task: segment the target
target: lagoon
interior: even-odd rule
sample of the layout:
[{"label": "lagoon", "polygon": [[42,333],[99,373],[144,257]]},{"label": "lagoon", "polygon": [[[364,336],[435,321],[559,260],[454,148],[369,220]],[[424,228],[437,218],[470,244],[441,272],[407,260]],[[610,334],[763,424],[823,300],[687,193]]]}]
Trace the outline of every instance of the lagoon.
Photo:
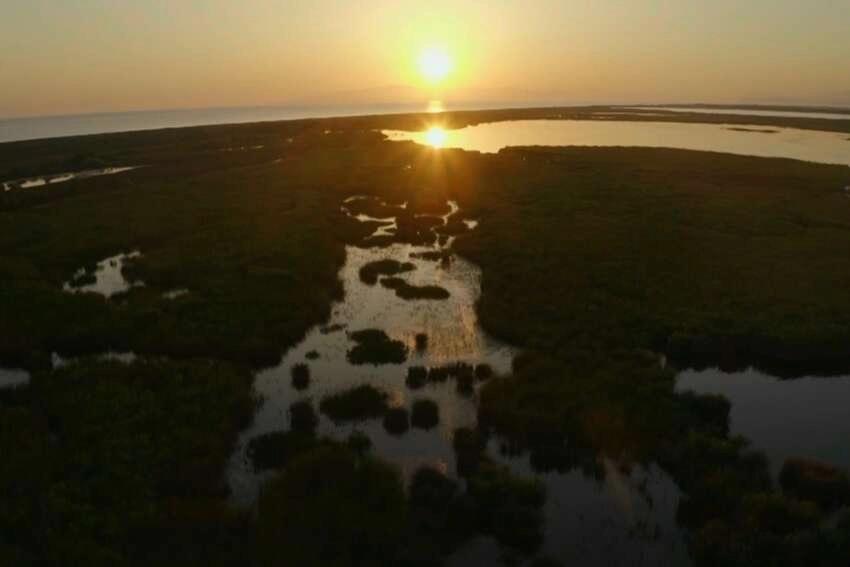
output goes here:
[{"label": "lagoon", "polygon": [[384,134],[392,141],[409,140],[437,148],[455,148],[494,154],[507,147],[523,146],[613,146],[670,148],[718,152],[765,157],[787,158],[818,163],[850,165],[850,147],[846,134],[773,127],[768,131],[738,125],[606,120],[519,120],[481,124],[453,130],[440,128],[437,121],[430,129],[414,132],[395,130],[383,130]]}]

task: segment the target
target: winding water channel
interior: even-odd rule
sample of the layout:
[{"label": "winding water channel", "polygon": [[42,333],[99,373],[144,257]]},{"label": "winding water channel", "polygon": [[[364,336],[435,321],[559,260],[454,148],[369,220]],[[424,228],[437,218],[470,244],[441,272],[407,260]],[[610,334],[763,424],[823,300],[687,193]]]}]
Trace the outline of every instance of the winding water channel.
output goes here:
[{"label": "winding water channel", "polygon": [[[324,396],[366,383],[390,393],[391,405],[409,408],[416,399],[431,399],[438,403],[440,423],[431,430],[412,428],[402,435],[388,433],[378,419],[339,426],[322,414],[317,433],[344,441],[355,429],[370,436],[375,454],[398,465],[407,479],[421,465],[433,466],[451,477],[457,477],[452,438],[455,428],[475,426],[477,417],[477,388],[471,395],[459,393],[453,381],[430,383],[415,392],[404,384],[410,366],[432,367],[460,361],[472,364],[487,363],[499,374],[508,373],[516,350],[489,337],[479,325],[474,306],[480,293],[480,269],[455,255],[448,262],[420,259],[418,253],[450,251],[451,241],[429,246],[395,244],[382,248],[347,247],[346,261],[339,274],[345,289],[344,299],[333,306],[330,321],[309,331],[303,341],[288,351],[279,365],[258,373],[254,387],[262,401],[251,427],[241,435],[227,472],[234,502],[251,506],[268,474],[254,471],[247,453],[249,440],[261,434],[289,428],[288,409],[293,402],[308,398],[316,405]],[[616,565],[688,564],[684,537],[674,521],[680,493],[674,482],[657,466],[635,467],[627,471],[605,460],[602,478],[577,470],[562,473],[534,471],[527,455],[512,457],[501,454],[496,440],[487,448],[492,458],[519,474],[537,477],[547,486],[544,552],[572,563]],[[386,259],[414,263],[415,269],[401,275],[412,285],[439,285],[451,294],[446,300],[403,300],[385,287],[362,282],[358,272],[367,263]],[[347,332],[376,327],[408,346],[410,355],[403,364],[353,365],[346,356],[353,343]],[[457,552],[449,563],[459,565],[494,565],[500,553],[494,539],[478,538]],[[310,388],[301,392],[292,385],[291,368],[298,363],[310,365]],[[348,214],[361,222],[383,221],[372,236],[393,235],[397,219]],[[423,351],[416,350],[416,334],[427,333],[429,346]],[[444,226],[454,215],[463,215],[455,203],[449,203],[450,212],[441,218]],[[471,219],[465,219],[470,231],[478,225]]]}]

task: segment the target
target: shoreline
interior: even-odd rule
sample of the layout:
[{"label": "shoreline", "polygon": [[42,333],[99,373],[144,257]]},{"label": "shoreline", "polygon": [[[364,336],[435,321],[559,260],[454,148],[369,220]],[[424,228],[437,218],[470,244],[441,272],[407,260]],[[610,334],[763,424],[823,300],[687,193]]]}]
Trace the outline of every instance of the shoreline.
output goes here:
[{"label": "shoreline", "polygon": [[[373,113],[364,108],[364,112],[338,115],[273,118],[257,120],[202,123],[170,126],[158,126],[99,132],[71,133],[65,135],[12,139],[0,141],[0,148],[10,145],[40,143],[58,140],[69,141],[88,137],[121,136],[189,129],[228,128],[245,128],[283,124],[320,122],[325,123],[354,123],[361,127],[382,122],[378,127],[414,131],[420,130],[425,122],[439,121],[442,127],[452,129],[486,123],[516,120],[581,120],[585,119],[722,124],[731,124],[743,126],[767,126],[821,131],[850,133],[850,109],[818,107],[798,107],[695,105],[658,105],[636,106],[600,105],[562,106],[510,106],[490,108],[447,110],[437,113],[422,111],[397,111]],[[247,107],[243,109],[213,109],[146,111],[0,119],[0,136],[4,123],[32,120],[51,120],[108,119],[131,115],[136,116],[181,113],[293,110],[301,107]],[[812,112],[829,111],[847,115],[847,120],[835,118],[750,115],[735,113],[706,113],[708,109],[715,110],[771,112]],[[678,110],[663,110],[674,107]]]}]

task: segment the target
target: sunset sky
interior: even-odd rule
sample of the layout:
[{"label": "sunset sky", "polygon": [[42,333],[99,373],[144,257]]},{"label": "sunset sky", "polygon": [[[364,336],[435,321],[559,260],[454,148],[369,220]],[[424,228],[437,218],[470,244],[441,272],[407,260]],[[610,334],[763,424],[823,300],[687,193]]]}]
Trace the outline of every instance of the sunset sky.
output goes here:
[{"label": "sunset sky", "polygon": [[[284,0],[74,0],[0,0],[0,117],[165,108],[377,102],[408,102],[409,98],[527,102],[766,102],[850,105],[850,0],[678,0],[401,1]],[[429,81],[419,65],[423,52],[431,49],[450,58],[450,70]]]}]

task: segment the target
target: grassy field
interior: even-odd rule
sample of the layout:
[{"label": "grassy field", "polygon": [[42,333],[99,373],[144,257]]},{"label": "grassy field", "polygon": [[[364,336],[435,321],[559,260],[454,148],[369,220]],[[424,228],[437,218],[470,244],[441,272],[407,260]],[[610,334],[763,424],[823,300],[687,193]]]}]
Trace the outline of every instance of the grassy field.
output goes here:
[{"label": "grassy field", "polygon": [[[32,385],[0,394],[0,478],[16,489],[0,501],[0,558],[140,563],[165,560],[224,563],[234,556],[270,565],[287,549],[309,565],[322,559],[293,544],[315,530],[335,502],[344,502],[347,515],[374,506],[375,496],[355,489],[369,483],[388,500],[366,523],[361,559],[408,560],[412,549],[435,561],[469,536],[451,531],[452,505],[477,518],[478,531],[496,535],[507,547],[533,553],[538,531],[518,531],[494,518],[523,517],[536,527],[541,495],[490,465],[472,467],[466,492],[440,506],[415,491],[405,495],[391,468],[327,445],[289,463],[261,501],[258,519],[226,507],[221,481],[230,446],[251,413],[250,370],[273,363],[311,327],[327,320],[331,303],[342,291],[337,276],[348,243],[358,243],[370,230],[339,211],[343,198],[371,194],[389,202],[435,203],[450,198],[481,225],[458,239],[454,249],[482,268],[482,294],[476,309],[487,332],[524,349],[510,378],[489,381],[482,389],[478,431],[463,434],[475,440],[495,433],[529,452],[539,470],[595,469],[602,454],[624,465],[657,460],[674,477],[687,496],[679,510],[680,522],[691,530],[693,557],[699,564],[839,564],[850,546],[850,521],[824,522],[828,507],[773,487],[764,459],[728,434],[728,402],[718,398],[675,394],[673,370],[659,366],[660,354],[679,365],[719,364],[732,369],[749,363],[783,374],[832,373],[850,368],[850,203],[842,189],[850,184],[849,168],[676,150],[620,148],[523,148],[487,155],[386,142],[373,128],[423,127],[422,116],[395,116],[169,130],[0,145],[0,179],[59,172],[85,165],[144,165],[135,171],[0,195],[0,363],[34,371]],[[61,291],[77,269],[130,249],[142,252],[125,271],[146,285],[110,299]],[[92,361],[51,371],[50,354],[91,354],[109,350],[136,352],[146,358],[132,366]],[[444,120],[455,125],[498,119],[553,117],[558,109],[450,113]],[[759,118],[745,124],[806,127],[806,119]],[[425,495],[460,489],[423,476]],[[312,477],[323,479],[316,501],[299,496]],[[424,543],[404,527],[423,524],[432,532]],[[273,511],[290,506],[305,523],[292,523]],[[187,288],[186,296],[166,301],[163,292]],[[517,507],[492,509],[507,494]]]}]

